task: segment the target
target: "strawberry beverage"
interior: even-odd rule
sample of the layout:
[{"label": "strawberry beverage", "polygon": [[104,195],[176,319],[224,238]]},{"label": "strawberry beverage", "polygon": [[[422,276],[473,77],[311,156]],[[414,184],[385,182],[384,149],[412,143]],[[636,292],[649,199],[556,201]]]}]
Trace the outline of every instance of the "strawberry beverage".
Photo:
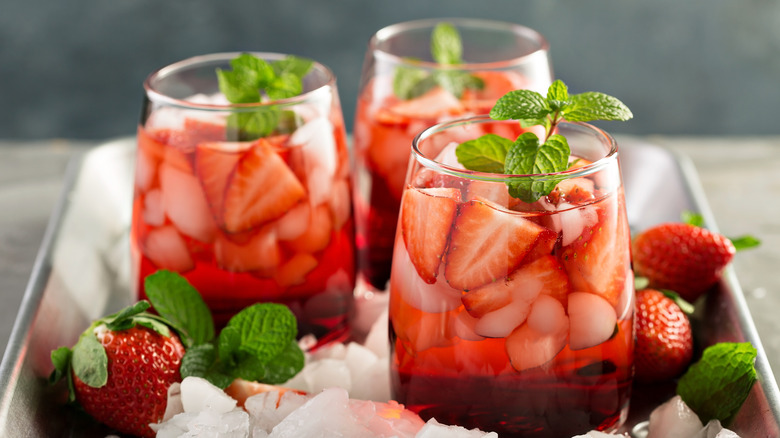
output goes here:
[{"label": "strawberry beverage", "polygon": [[322,339],[337,338],[347,333],[347,315],[351,306],[354,286],[354,239],[349,170],[345,130],[334,77],[326,67],[305,59],[275,54],[216,54],[186,60],[154,72],[145,82],[146,98],[139,128],[131,237],[134,275],[139,296],[144,297],[144,278],[162,268],[180,273],[201,293],[220,326],[242,308],[257,302],[285,303],[298,317],[299,334],[313,333]]},{"label": "strawberry beverage", "polygon": [[[424,131],[413,143],[411,162],[401,203],[390,283],[390,325],[393,397],[426,419],[497,432],[502,437],[571,437],[592,430],[616,430],[626,418],[632,379],[634,292],[630,263],[630,240],[616,144],[605,132],[585,123],[560,123],[554,131],[566,137],[572,150],[564,171],[547,174],[513,175],[465,169],[459,144],[486,134],[494,146],[501,137],[511,142],[523,132],[516,122],[496,121],[483,116],[440,124]],[[535,192],[550,181],[554,189],[537,197],[516,196],[525,189]]]},{"label": "strawberry beverage", "polygon": [[512,90],[526,88],[542,91],[550,85],[552,74],[547,54],[548,44],[542,36],[531,29],[508,23],[469,19],[457,19],[447,23],[430,20],[413,21],[390,26],[377,32],[371,40],[365,61],[354,123],[355,173],[356,183],[354,197],[357,240],[359,281],[374,290],[384,290],[389,279],[393,250],[394,235],[409,157],[409,146],[414,136],[427,127],[441,121],[467,115],[486,114],[499,97]]}]

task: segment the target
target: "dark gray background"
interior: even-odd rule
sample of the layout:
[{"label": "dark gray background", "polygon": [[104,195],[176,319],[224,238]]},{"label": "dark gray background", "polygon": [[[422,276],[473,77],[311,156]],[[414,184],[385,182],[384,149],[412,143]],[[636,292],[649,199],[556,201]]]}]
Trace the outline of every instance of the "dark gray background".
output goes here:
[{"label": "dark gray background", "polygon": [[133,134],[140,110],[143,78],[154,69],[183,58],[211,52],[253,50],[291,53],[314,58],[332,68],[337,76],[346,120],[351,124],[362,62],[368,39],[381,26],[419,18],[466,16],[506,20],[536,28],[549,39],[555,75],[569,84],[571,92],[603,91],[621,98],[636,114],[632,122],[608,125],[612,132],[635,134],[747,135],[780,133],[776,110],[780,101],[780,1],[761,0],[586,0],[382,0],[186,0],[5,0],[0,7],[0,138],[13,139],[69,138],[96,139]]}]

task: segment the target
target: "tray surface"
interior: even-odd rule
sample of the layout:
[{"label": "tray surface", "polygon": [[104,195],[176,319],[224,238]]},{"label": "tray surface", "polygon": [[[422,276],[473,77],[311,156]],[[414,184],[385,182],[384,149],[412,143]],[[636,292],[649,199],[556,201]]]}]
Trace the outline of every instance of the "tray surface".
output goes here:
[{"label": "tray surface", "polygon": [[[47,386],[46,379],[51,370],[49,351],[63,345],[71,345],[93,319],[114,311],[131,302],[128,236],[132,201],[134,138],[127,138],[104,144],[73,160],[68,170],[62,196],[48,227],[16,320],[12,334],[0,367],[0,436],[19,437],[104,437],[109,431],[74,411],[62,407],[63,391]],[[714,230],[716,226],[693,167],[686,157],[635,139],[621,141],[621,159],[629,221],[633,230],[640,230],[664,221],[678,221],[682,210],[701,212],[707,226]],[[692,318],[700,347],[723,341],[750,341],[759,351],[756,368],[760,379],[730,428],[744,437],[780,436],[780,393],[733,270],[728,268],[718,289],[701,302]],[[635,385],[626,431],[647,419],[651,410],[674,393],[672,384],[647,387]],[[657,193],[665,193],[665,203],[658,205]]]}]

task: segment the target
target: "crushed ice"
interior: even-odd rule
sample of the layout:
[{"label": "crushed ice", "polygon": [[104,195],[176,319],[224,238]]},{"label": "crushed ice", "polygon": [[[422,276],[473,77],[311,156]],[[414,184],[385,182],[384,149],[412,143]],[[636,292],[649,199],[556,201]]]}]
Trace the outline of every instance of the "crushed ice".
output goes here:
[{"label": "crushed ice", "polygon": [[[442,424],[433,419],[425,421],[390,398],[389,365],[389,348],[387,344],[386,294],[379,294],[358,306],[378,306],[359,310],[373,313],[371,318],[356,321],[356,331],[366,334],[363,343],[335,344],[307,354],[305,367],[296,377],[280,386],[291,390],[273,390],[253,395],[246,399],[242,408],[237,401],[204,379],[189,377],[170,388],[168,406],[162,423],[151,425],[159,438],[207,437],[212,438],[350,438],[354,437],[399,438],[499,438],[496,433]],[[723,427],[715,420],[704,426],[692,410],[677,396],[655,409],[650,417],[647,430],[637,432],[636,438],[739,438],[737,434]],[[625,437],[629,435],[591,431],[573,438],[596,438]],[[305,338],[300,341],[305,347],[313,340]]]}]

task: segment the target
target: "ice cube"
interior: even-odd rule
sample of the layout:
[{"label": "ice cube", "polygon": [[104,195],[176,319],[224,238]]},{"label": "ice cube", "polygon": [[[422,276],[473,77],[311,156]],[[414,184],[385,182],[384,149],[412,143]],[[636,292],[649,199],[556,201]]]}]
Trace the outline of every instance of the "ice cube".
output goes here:
[{"label": "ice cube", "polygon": [[237,401],[228,396],[220,389],[206,380],[199,377],[186,377],[181,383],[181,399],[184,411],[187,413],[196,413],[204,411],[209,411],[221,414],[229,412],[237,406]]},{"label": "ice cube", "polygon": [[440,423],[433,418],[425,424],[415,436],[415,438],[494,438],[498,438],[498,434],[494,432],[484,432],[477,429],[472,429],[470,430],[463,427],[446,425]]},{"label": "ice cube", "polygon": [[330,388],[321,392],[309,400],[302,406],[291,413],[274,428],[268,438],[297,438],[301,437],[314,438],[359,438],[371,436],[370,432],[363,424],[358,424],[349,406],[348,392],[340,388]]},{"label": "ice cube", "polygon": [[696,413],[687,406],[680,396],[675,396],[655,409],[651,413],[649,421],[649,433],[647,438],[688,438],[696,436],[703,429],[703,425]]}]

